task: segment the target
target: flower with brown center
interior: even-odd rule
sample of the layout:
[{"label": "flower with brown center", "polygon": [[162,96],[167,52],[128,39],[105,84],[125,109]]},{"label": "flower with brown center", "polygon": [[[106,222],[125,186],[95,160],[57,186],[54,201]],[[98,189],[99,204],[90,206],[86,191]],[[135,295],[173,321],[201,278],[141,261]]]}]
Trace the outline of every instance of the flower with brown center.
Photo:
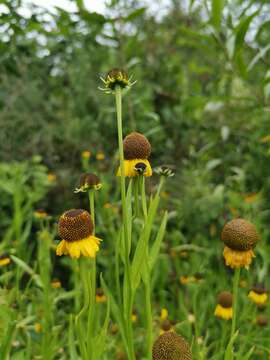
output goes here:
[{"label": "flower with brown center", "polygon": [[98,288],[96,291],[96,302],[99,303],[105,303],[106,301],[106,297],[104,293],[102,288]]},{"label": "flower with brown center", "polygon": [[[146,176],[147,177],[152,176],[152,169],[148,159],[151,153],[151,146],[149,142],[145,136],[137,132],[133,132],[126,136],[123,142],[124,154],[124,176],[130,177],[134,177],[140,175]],[[117,172],[117,176],[121,175],[120,166]]]},{"label": "flower with brown center", "polygon": [[90,214],[86,210],[78,209],[74,209],[65,212],[60,218],[58,224],[58,231],[59,235],[62,240],[58,245],[55,253],[59,256],[63,255],[68,255],[73,258],[78,258],[81,256],[95,258],[97,250],[99,252],[99,245],[101,240],[93,235],[94,226]]},{"label": "flower with brown center", "polygon": [[253,301],[256,305],[263,305],[267,302],[268,296],[268,295],[265,289],[262,285],[258,284],[251,289],[248,295],[248,298]]},{"label": "flower with brown center", "polygon": [[61,288],[61,284],[62,285],[60,280],[58,279],[53,279],[51,283],[52,288],[56,289]]},{"label": "flower with brown center", "polygon": [[226,265],[232,268],[239,268],[244,267],[248,268],[252,261],[252,258],[255,257],[253,250],[259,240],[259,236],[254,225],[248,221],[244,219],[235,219],[227,223],[224,227],[222,231],[221,238],[225,245],[223,253],[225,260]]},{"label": "flower with brown center", "polygon": [[79,187],[75,189],[74,193],[85,192],[89,190],[99,190],[102,186],[100,179],[95,174],[89,173],[85,173],[80,176]]},{"label": "flower with brown center", "polygon": [[159,336],[156,340],[153,345],[152,354],[152,359],[155,360],[192,360],[192,356],[189,344],[187,342],[182,336],[176,334],[175,332],[169,331]]},{"label": "flower with brown center", "polygon": [[264,327],[268,325],[268,319],[265,315],[261,314],[257,316],[256,321],[257,325],[261,326],[259,327]]},{"label": "flower with brown center", "polygon": [[232,319],[233,311],[232,304],[233,306],[233,298],[231,293],[226,291],[222,291],[218,296],[218,303],[215,310],[215,316],[216,316],[223,319],[228,320]]},{"label": "flower with brown center", "polygon": [[108,72],[105,78],[100,77],[104,84],[105,88],[98,88],[108,94],[113,93],[114,93],[116,86],[118,86],[122,89],[126,89],[126,90],[130,89],[132,85],[133,85],[137,82],[136,81],[132,82],[132,76],[130,77],[129,78],[127,72],[122,69],[116,68],[114,68]]}]

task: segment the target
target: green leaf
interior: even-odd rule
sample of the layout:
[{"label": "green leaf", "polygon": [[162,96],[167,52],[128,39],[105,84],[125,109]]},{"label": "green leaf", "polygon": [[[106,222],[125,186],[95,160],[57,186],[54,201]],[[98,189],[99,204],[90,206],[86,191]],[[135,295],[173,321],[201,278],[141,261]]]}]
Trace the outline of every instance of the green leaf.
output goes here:
[{"label": "green leaf", "polygon": [[256,11],[251,15],[241,20],[237,27],[236,26],[235,33],[236,33],[234,49],[234,56],[236,55],[239,50],[243,47],[244,40],[250,25],[253,19],[258,15],[259,11]]},{"label": "green leaf", "polygon": [[10,255],[11,258],[22,270],[30,275],[36,284],[37,285],[40,287],[43,287],[43,285],[39,275],[35,273],[33,269],[24,262],[24,261],[13,255]]},{"label": "green leaf", "polygon": [[94,342],[94,346],[95,350],[94,359],[99,359],[102,357],[101,356],[105,350],[105,343],[107,338],[107,334],[110,317],[110,298],[108,298],[107,302],[107,306],[105,319],[102,327],[98,335],[95,337]]},{"label": "green leaf", "polygon": [[146,220],[144,228],[141,234],[133,257],[131,273],[132,279],[132,286],[134,292],[139,284],[141,277],[142,272],[144,268],[144,262],[147,258],[148,244],[153,224],[154,219],[156,214],[159,202],[159,196],[160,195],[156,194],[154,200],[150,204],[149,211]]},{"label": "green leaf", "polygon": [[224,0],[212,0],[212,16],[211,21],[216,30],[219,31],[220,29],[221,22],[222,18],[222,13],[224,5]]},{"label": "green leaf", "polygon": [[115,299],[107,285],[104,280],[101,273],[100,277],[101,285],[105,293],[108,300],[106,301],[110,301],[110,305],[112,312],[113,315],[119,327],[119,328],[122,338],[125,348],[128,349],[126,338],[123,315],[121,310]]},{"label": "green leaf", "polygon": [[162,241],[164,237],[165,232],[168,218],[168,215],[167,210],[164,214],[160,227],[155,240],[151,248],[149,258],[149,270],[151,271],[153,268],[157,260],[159,253]]},{"label": "green leaf", "polygon": [[124,21],[129,22],[127,21],[131,21],[140,16],[144,14],[146,10],[146,8],[144,7],[140,8],[139,8],[131,12],[128,16],[124,18]]}]

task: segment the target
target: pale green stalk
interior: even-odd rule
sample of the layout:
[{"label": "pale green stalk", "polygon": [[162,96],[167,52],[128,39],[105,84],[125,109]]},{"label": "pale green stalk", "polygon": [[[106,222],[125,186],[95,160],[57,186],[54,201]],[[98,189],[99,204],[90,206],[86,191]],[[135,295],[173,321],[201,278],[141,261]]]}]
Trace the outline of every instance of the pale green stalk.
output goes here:
[{"label": "pale green stalk", "polygon": [[[89,307],[88,311],[87,330],[87,350],[89,359],[95,358],[94,355],[94,351],[92,341],[94,337],[94,333],[95,325],[94,323],[95,319],[94,317],[95,313],[95,306],[96,284],[96,262],[95,258],[90,259],[90,269],[88,269],[89,274],[86,274],[90,277],[88,278],[89,294]],[[91,217],[94,225],[93,236],[95,233],[95,190],[91,190],[88,192],[89,198],[89,202]]]},{"label": "pale green stalk", "polygon": [[131,274],[129,254],[128,233],[127,205],[126,200],[125,176],[124,173],[124,157],[123,142],[122,119],[122,95],[120,86],[116,86],[115,91],[116,108],[117,118],[118,138],[120,169],[121,198],[122,206],[122,213],[124,232],[124,239],[125,273],[125,282],[127,286],[127,295],[124,299],[127,305],[124,308],[125,314],[124,318],[126,323],[127,340],[129,351],[129,359],[134,360],[135,358],[133,340],[133,334],[131,318],[132,313],[132,309],[133,297],[131,285]]},{"label": "pale green stalk", "polygon": [[237,313],[238,297],[239,280],[240,276],[240,268],[237,268],[234,273],[233,282],[233,313],[231,331],[229,342],[226,350],[225,357],[226,360],[233,360],[234,356],[233,351],[233,344],[235,335],[236,327],[236,317]]}]

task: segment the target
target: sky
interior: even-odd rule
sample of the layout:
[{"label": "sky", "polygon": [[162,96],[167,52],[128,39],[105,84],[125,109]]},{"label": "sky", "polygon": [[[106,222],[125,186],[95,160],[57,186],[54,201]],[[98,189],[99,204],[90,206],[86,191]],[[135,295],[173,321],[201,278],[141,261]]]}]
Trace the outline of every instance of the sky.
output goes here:
[{"label": "sky", "polygon": [[[57,6],[63,8],[63,9],[72,11],[76,9],[75,1],[61,0],[23,0],[23,4],[33,4],[47,8],[51,9],[55,6]],[[100,13],[104,13],[105,9],[105,0],[84,0],[84,3],[85,7],[91,11]]]}]

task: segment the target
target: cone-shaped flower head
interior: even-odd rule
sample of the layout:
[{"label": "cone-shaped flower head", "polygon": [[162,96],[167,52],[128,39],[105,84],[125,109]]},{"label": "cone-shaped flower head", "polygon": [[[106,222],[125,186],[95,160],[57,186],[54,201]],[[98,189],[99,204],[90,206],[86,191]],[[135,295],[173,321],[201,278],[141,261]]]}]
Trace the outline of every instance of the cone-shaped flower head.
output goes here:
[{"label": "cone-shaped flower head", "polygon": [[233,311],[232,306],[233,302],[233,298],[231,293],[226,291],[222,291],[218,296],[218,303],[215,310],[215,316],[226,320],[230,320],[232,317]]},{"label": "cone-shaped flower head", "polygon": [[266,290],[263,285],[259,284],[258,284],[254,286],[253,286],[248,295],[249,299],[253,301],[256,305],[263,305],[267,302],[268,298],[268,295]]},{"label": "cone-shaped flower head", "polygon": [[58,245],[56,250],[56,254],[60,256],[64,254],[69,256],[73,258],[78,258],[81,256],[91,257],[94,258],[99,248],[100,239],[99,239],[92,235],[93,233],[93,223],[90,214],[86,210],[78,209],[74,209],[67,211],[61,215],[58,224],[58,231],[59,235],[62,240]]},{"label": "cone-shaped flower head", "polygon": [[244,267],[248,268],[251,262],[253,257],[255,257],[253,250],[259,240],[259,236],[254,225],[248,221],[244,219],[235,219],[227,223],[224,227],[222,231],[221,238],[225,245],[223,254],[225,259],[226,265],[235,268]]},{"label": "cone-shaped flower head", "polygon": [[99,190],[102,186],[100,179],[95,174],[89,173],[85,173],[80,176],[79,187],[75,189],[75,193],[81,192],[85,192],[92,189],[97,190]]},{"label": "cone-shaped flower head", "polygon": [[[132,177],[140,175],[147,176],[147,177],[152,175],[152,169],[148,159],[151,153],[151,146],[149,142],[145,136],[137,132],[133,132],[126,136],[123,142],[124,154],[124,175],[128,177]],[[120,168],[119,168],[116,176],[120,176]]]},{"label": "cone-shaped flower head", "polygon": [[155,360],[191,360],[192,356],[189,344],[187,342],[184,338],[178,335],[174,332],[165,332],[164,334],[160,335],[154,343],[152,351],[152,359]]}]

